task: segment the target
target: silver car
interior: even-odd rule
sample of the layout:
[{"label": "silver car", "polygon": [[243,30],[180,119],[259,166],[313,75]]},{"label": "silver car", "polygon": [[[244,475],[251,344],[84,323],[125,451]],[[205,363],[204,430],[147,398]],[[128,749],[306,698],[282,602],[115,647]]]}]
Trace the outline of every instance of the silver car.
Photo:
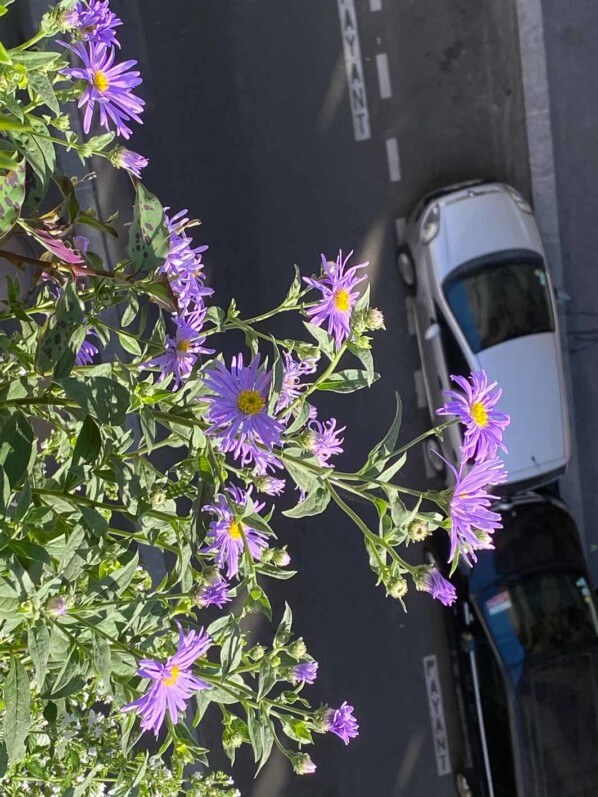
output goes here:
[{"label": "silver car", "polygon": [[[511,489],[521,489],[551,481],[564,471],[570,456],[570,433],[555,295],[532,209],[514,189],[503,184],[475,182],[447,188],[424,197],[407,221],[404,244],[398,252],[398,271],[413,297],[414,315],[428,407],[434,424],[440,423],[434,411],[444,403],[443,391],[450,387],[450,374],[466,375],[482,368],[504,391],[498,407],[512,417],[503,439],[509,451],[506,461]],[[441,445],[444,456],[453,463],[459,463],[460,429],[455,425],[445,433]],[[434,453],[436,441],[431,437],[428,449],[430,463],[440,472],[444,465]]]}]

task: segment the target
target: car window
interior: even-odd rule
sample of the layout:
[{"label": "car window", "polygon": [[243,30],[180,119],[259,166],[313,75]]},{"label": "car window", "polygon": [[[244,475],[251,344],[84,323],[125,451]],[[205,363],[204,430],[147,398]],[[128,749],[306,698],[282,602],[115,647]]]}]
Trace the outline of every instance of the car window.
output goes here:
[{"label": "car window", "polygon": [[554,320],[546,270],[542,261],[526,261],[478,265],[448,278],[443,286],[447,301],[472,351],[476,353],[508,340],[537,333],[554,331]]},{"label": "car window", "polygon": [[590,588],[584,576],[574,572],[557,572],[547,571],[523,578],[514,585],[493,590],[485,597],[482,607],[485,620],[499,652],[507,667],[514,667],[529,655],[546,657],[559,653],[564,653],[585,642],[598,638],[598,617]]},{"label": "car window", "polygon": [[476,646],[476,654],[482,711],[495,797],[513,797],[517,794],[513,758],[506,687],[494,653],[485,639],[481,638]]},{"label": "car window", "polygon": [[441,337],[445,354],[448,370],[450,375],[456,375],[467,376],[471,373],[471,368],[468,363],[458,341],[445,318],[437,307],[437,316],[441,331]]}]

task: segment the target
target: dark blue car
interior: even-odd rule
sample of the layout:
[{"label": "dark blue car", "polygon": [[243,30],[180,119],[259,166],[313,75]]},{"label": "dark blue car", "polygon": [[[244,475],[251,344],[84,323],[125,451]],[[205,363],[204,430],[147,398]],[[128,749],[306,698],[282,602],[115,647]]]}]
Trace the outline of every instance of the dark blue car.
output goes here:
[{"label": "dark blue car", "polygon": [[[505,527],[495,534],[495,550],[482,552],[473,570],[459,570],[454,578],[459,595],[451,619],[452,657],[465,740],[464,762],[456,781],[460,796],[471,797],[598,797],[598,613],[575,523],[561,501],[533,494],[523,494],[498,505]],[[446,560],[445,539],[441,538],[426,553],[438,566]]]}]

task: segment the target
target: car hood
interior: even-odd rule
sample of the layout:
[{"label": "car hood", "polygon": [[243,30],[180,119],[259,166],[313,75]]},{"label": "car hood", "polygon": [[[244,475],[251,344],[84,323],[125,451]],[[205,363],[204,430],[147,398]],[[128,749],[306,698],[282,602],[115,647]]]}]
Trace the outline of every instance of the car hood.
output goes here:
[{"label": "car hood", "polygon": [[561,368],[555,334],[550,332],[513,339],[477,353],[478,363],[492,381],[496,381],[503,391],[499,404],[500,410],[511,416],[511,423],[505,431],[503,439],[509,452],[504,456],[510,483],[533,477],[535,473],[546,472],[553,464],[556,469],[567,457],[567,410],[561,382]]},{"label": "car hood", "polygon": [[531,250],[543,255],[543,250],[533,216],[522,212],[504,190],[497,189],[440,203],[440,226],[438,234],[431,245],[433,259],[440,283],[457,267],[470,261],[495,252],[507,250]]}]

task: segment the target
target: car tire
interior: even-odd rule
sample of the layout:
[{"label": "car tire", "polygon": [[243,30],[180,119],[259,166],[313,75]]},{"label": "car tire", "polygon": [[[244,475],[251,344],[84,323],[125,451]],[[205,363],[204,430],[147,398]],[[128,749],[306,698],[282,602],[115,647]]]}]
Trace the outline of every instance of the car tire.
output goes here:
[{"label": "car tire", "polygon": [[406,247],[401,247],[398,251],[396,261],[400,278],[410,294],[416,294],[417,280],[415,266],[410,250]]},{"label": "car tire", "polygon": [[461,797],[474,797],[468,780],[464,774],[460,772],[456,772],[455,782],[457,793]]},{"label": "car tire", "polygon": [[440,456],[442,452],[439,443],[435,437],[429,437],[424,442],[424,447],[425,455],[434,473],[440,476],[446,473],[446,467],[444,461]]}]

